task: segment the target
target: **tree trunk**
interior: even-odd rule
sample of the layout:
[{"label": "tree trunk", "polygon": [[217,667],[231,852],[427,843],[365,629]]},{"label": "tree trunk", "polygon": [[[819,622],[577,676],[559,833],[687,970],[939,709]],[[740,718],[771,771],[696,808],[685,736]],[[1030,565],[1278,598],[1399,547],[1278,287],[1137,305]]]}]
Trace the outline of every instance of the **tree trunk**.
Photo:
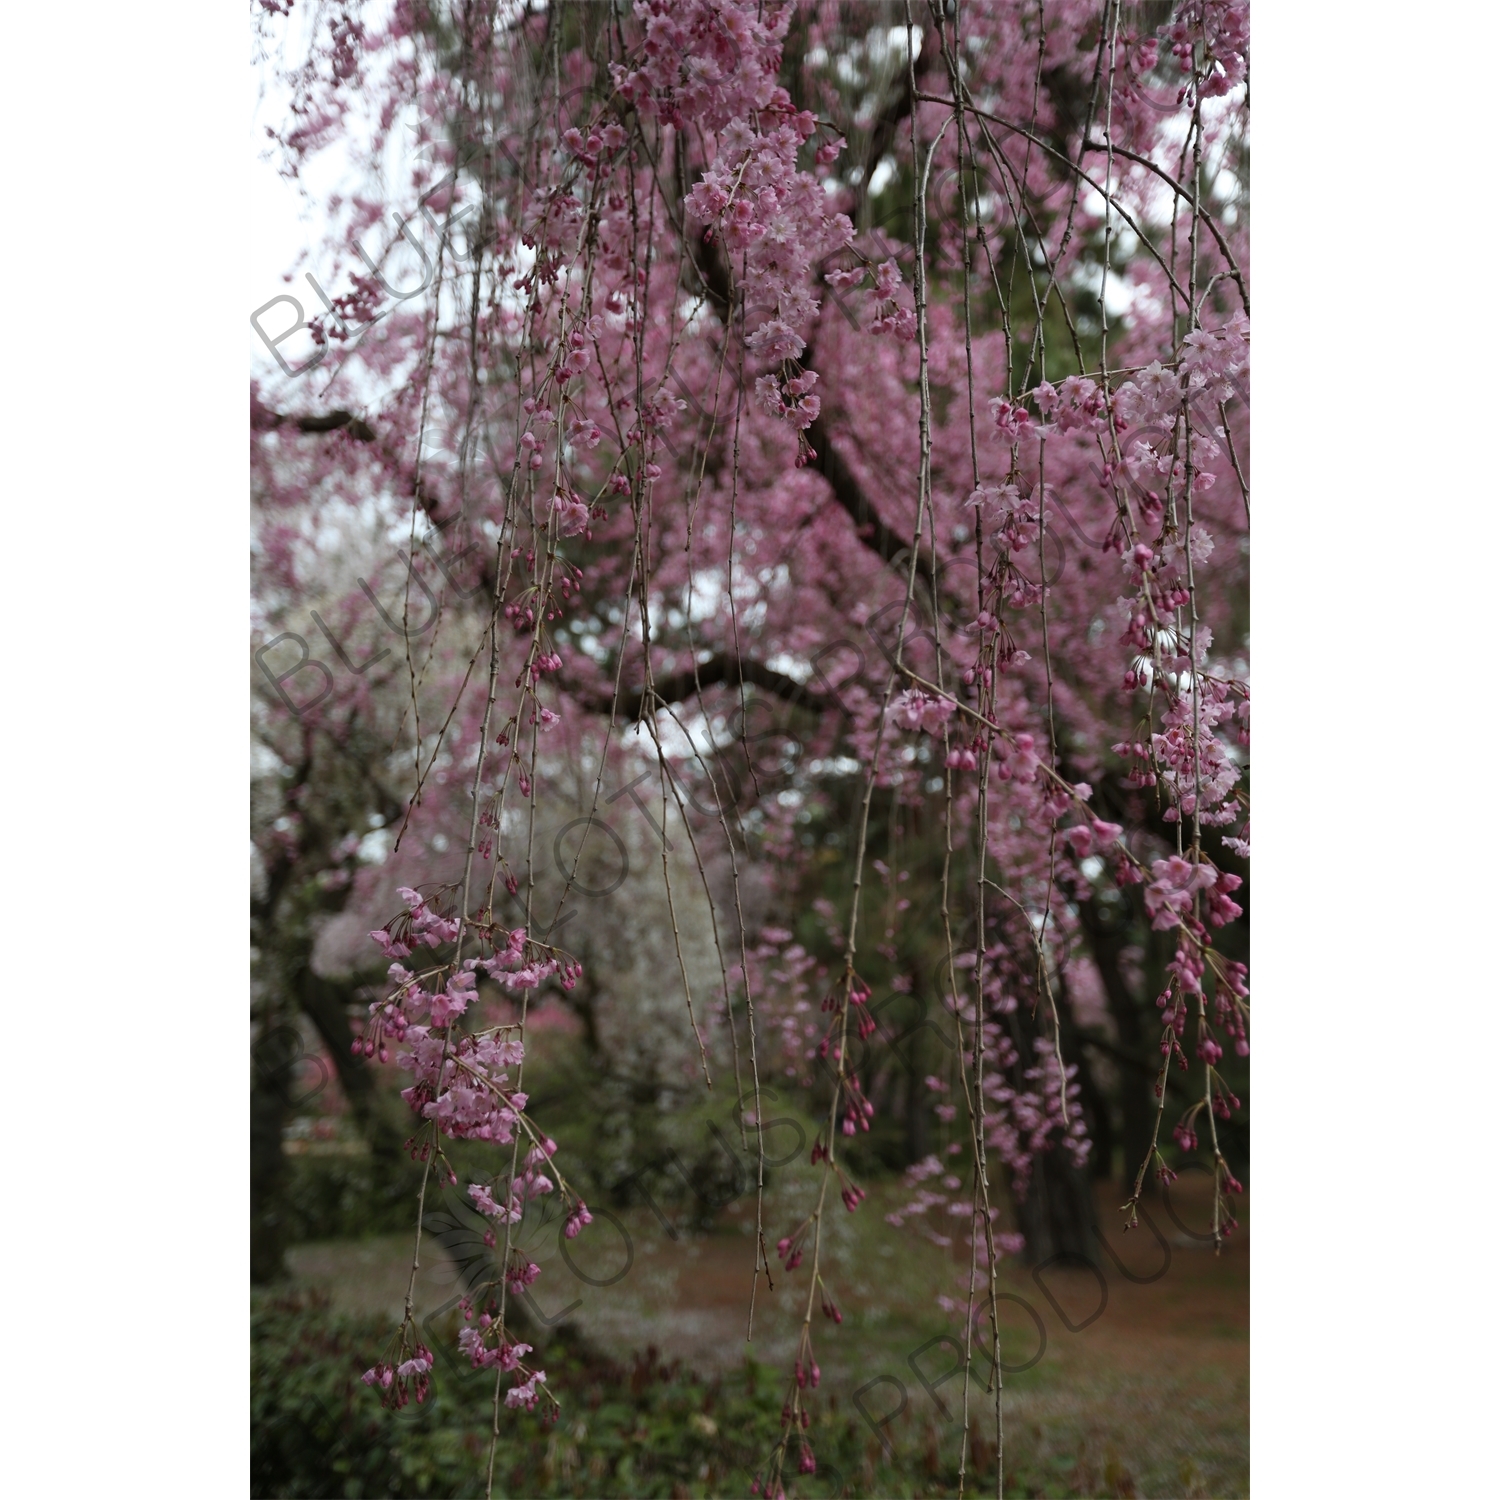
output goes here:
[{"label": "tree trunk", "polygon": [[[1125,981],[1121,960],[1129,929],[1121,919],[1126,915],[1118,910],[1110,912],[1095,900],[1079,902],[1079,919],[1089,942],[1119,1036],[1121,1134],[1123,1149],[1122,1178],[1126,1192],[1132,1190],[1135,1178],[1150,1148],[1155,1108],[1152,1086],[1154,1073],[1148,1053],[1147,1030],[1143,1024],[1142,1003]],[[1148,1192],[1154,1190],[1155,1176],[1148,1171],[1143,1187]]]},{"label": "tree trunk", "polygon": [[1089,1173],[1094,1180],[1111,1179],[1117,1138],[1110,1102],[1096,1077],[1076,1021],[1064,972],[1059,970],[1057,980],[1064,1059],[1076,1064],[1081,1106],[1092,1147],[1089,1158]]},{"label": "tree trunk", "polygon": [[284,1272],[286,1221],[282,1210],[286,1175],[283,1141],[291,1081],[301,1048],[294,1028],[276,1022],[275,1012],[267,1012],[265,1029],[252,1050],[250,1142],[251,1232],[251,1283],[265,1283],[279,1278]]},{"label": "tree trunk", "polygon": [[[1097,1218],[1093,1187],[1093,1174],[1088,1166],[1077,1167],[1056,1143],[1035,1154],[1025,1197],[1015,1194],[1017,1218],[1026,1241],[1025,1260],[1034,1265],[1060,1255],[1096,1263]],[[1035,1039],[1042,1034],[1042,1019],[1019,1006],[1010,1016],[1011,1034],[1025,1069],[1036,1056]],[[1070,1063],[1079,1057],[1077,1039],[1065,995],[1059,995],[1058,1013],[1065,1059]]]},{"label": "tree trunk", "polygon": [[314,1025],[333,1062],[343,1092],[362,1134],[370,1145],[377,1183],[384,1184],[403,1177],[407,1158],[403,1147],[404,1133],[376,1089],[375,1078],[362,1056],[356,1057],[352,1051],[354,1036],[346,1013],[356,987],[330,981],[315,974],[309,961],[299,970],[297,988],[301,1008]]},{"label": "tree trunk", "polygon": [[1027,1192],[1016,1204],[1018,1220],[1026,1241],[1025,1259],[1035,1266],[1060,1255],[1093,1263],[1097,1262],[1096,1237],[1097,1219],[1091,1172],[1076,1166],[1055,1147],[1036,1155]]}]

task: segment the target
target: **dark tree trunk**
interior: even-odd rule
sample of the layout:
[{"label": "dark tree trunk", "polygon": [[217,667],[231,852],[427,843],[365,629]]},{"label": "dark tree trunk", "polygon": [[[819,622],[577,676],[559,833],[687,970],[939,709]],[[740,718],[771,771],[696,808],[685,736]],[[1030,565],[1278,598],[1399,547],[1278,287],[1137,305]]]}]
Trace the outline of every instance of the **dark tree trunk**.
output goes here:
[{"label": "dark tree trunk", "polygon": [[[1154,1075],[1141,998],[1134,994],[1123,976],[1122,955],[1130,933],[1129,912],[1116,907],[1113,911],[1096,900],[1079,902],[1079,920],[1089,941],[1119,1038],[1121,1137],[1123,1149],[1122,1180],[1128,1193],[1150,1148],[1156,1104],[1152,1091]],[[1150,1192],[1156,1179],[1148,1171],[1143,1187]]]},{"label": "dark tree trunk", "polygon": [[293,1027],[276,1023],[274,1015],[269,1015],[267,1026],[252,1050],[250,1141],[251,1233],[251,1282],[270,1282],[283,1274],[287,1224],[282,1210],[286,1172],[282,1135],[288,1112],[291,1082],[302,1047]]},{"label": "dark tree trunk", "polygon": [[[300,1020],[307,1015],[327,1047],[350,1110],[372,1148],[377,1187],[395,1187],[406,1164],[395,1110],[387,1112],[362,1057],[354,1057],[347,1009],[355,988],[322,979],[313,972],[311,958],[319,918],[341,911],[351,896],[355,857],[334,847],[349,830],[390,823],[403,813],[404,803],[389,793],[370,772],[378,760],[378,749],[338,735],[319,736],[305,727],[301,757],[280,785],[276,804],[299,809],[301,833],[294,847],[280,842],[267,852],[263,888],[252,894],[250,917],[255,966],[251,1092],[251,1280],[263,1283],[282,1274],[288,1227],[286,1200],[288,1173],[283,1144],[288,1119],[311,1099],[303,1066],[306,1054]],[[323,430],[346,426],[361,442],[374,436],[358,420],[336,412]],[[338,867],[346,877],[340,885],[317,877]]]},{"label": "dark tree trunk", "polygon": [[[1025,1258],[1033,1266],[1059,1255],[1096,1262],[1097,1219],[1092,1172],[1088,1165],[1076,1166],[1055,1140],[1048,1148],[1035,1154],[1025,1195],[1015,1194],[1018,1221],[1026,1242]],[[1020,1006],[1009,1016],[1012,1038],[1022,1059],[1020,1068],[1027,1068],[1036,1056],[1035,1039],[1044,1034],[1042,1015],[1030,1015]],[[1065,1061],[1072,1063],[1079,1058],[1078,1040],[1065,995],[1059,995],[1057,1010]],[[1080,1081],[1084,1070],[1080,1061]]]},{"label": "dark tree trunk", "polygon": [[[906,1153],[910,1165],[922,1161],[929,1153],[929,1112],[932,1106],[932,1096],[924,1081],[926,1075],[919,1071],[922,1059],[919,1053],[907,1057],[906,1080]],[[914,1047],[920,1038],[913,1038]]]},{"label": "dark tree trunk", "polygon": [[1097,1221],[1092,1176],[1088,1169],[1075,1166],[1062,1152],[1054,1148],[1036,1155],[1027,1192],[1016,1204],[1020,1228],[1026,1239],[1025,1259],[1034,1266],[1060,1255],[1093,1263],[1097,1260],[1096,1239]]},{"label": "dark tree trunk", "polygon": [[1081,1106],[1090,1142],[1089,1173],[1094,1180],[1112,1178],[1116,1142],[1116,1133],[1110,1103],[1095,1074],[1076,1022],[1065,976],[1060,970],[1057,978],[1063,1053],[1068,1064],[1076,1064]]},{"label": "dark tree trunk", "polygon": [[403,1147],[404,1132],[377,1092],[374,1076],[362,1057],[353,1056],[353,1031],[348,1020],[348,1008],[357,987],[324,979],[314,972],[309,961],[299,972],[297,990],[302,1010],[313,1023],[333,1061],[341,1087],[351,1111],[372,1152],[377,1184],[400,1178],[407,1159]]},{"label": "dark tree trunk", "polygon": [[[252,1281],[265,1282],[283,1275],[287,1232],[286,1199],[288,1171],[283,1148],[284,1130],[293,1114],[306,1105],[322,1086],[305,1076],[307,1053],[299,1023],[305,1014],[328,1052],[351,1113],[371,1149],[376,1193],[404,1192],[406,1164],[401,1127],[380,1098],[371,1071],[352,1052],[353,1034],[346,1011],[356,988],[319,977],[311,968],[311,936],[304,921],[276,933],[268,913],[259,922],[261,983],[264,987],[261,1032],[252,1050],[251,1151]],[[280,948],[266,946],[267,932]]]}]

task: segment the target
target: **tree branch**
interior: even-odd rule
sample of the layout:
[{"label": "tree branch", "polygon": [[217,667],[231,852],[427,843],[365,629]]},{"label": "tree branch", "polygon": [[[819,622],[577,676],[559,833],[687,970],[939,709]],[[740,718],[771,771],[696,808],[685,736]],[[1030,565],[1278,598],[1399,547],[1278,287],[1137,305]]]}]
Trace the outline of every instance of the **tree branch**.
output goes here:
[{"label": "tree branch", "polygon": [[[887,564],[894,565],[906,556],[909,544],[883,521],[869,500],[864,489],[832,439],[821,415],[808,427],[807,438],[815,454],[812,466],[828,481],[835,499],[852,518],[857,538]],[[919,549],[916,565],[918,576],[927,587],[926,597],[930,598],[934,577],[932,562],[925,549]]]},{"label": "tree branch", "polygon": [[341,409],[319,415],[307,414],[296,416],[277,412],[263,405],[252,397],[252,431],[269,431],[288,424],[304,434],[322,434],[346,429],[350,436],[360,442],[374,442],[376,435],[374,429],[354,413]]},{"label": "tree branch", "polygon": [[621,697],[617,704],[611,699],[596,697],[589,706],[607,714],[613,709],[628,720],[638,719],[652,704],[668,705],[681,702],[712,686],[752,684],[794,705],[817,711],[827,706],[826,696],[793,677],[752,659],[719,652],[707,661],[655,680],[649,692],[644,687]]}]

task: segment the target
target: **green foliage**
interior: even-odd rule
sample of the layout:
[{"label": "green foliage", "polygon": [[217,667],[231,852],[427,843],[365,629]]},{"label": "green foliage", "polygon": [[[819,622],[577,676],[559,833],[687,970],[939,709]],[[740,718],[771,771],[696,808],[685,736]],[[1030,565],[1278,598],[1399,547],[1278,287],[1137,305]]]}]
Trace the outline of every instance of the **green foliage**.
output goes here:
[{"label": "green foliage", "polygon": [[474,1476],[482,1469],[482,1454],[469,1434],[480,1431],[478,1409],[462,1414],[450,1398],[389,1415],[359,1379],[389,1335],[378,1321],[333,1314],[325,1300],[303,1294],[251,1295],[251,1494],[257,1496],[450,1496],[475,1493]]},{"label": "green foliage", "polygon": [[[390,1331],[381,1320],[334,1313],[325,1298],[300,1292],[252,1296],[251,1495],[258,1497],[482,1496],[495,1390],[491,1374],[470,1370],[452,1355],[451,1337],[441,1346],[428,1402],[389,1412],[359,1377],[383,1347]],[[764,1469],[781,1432],[782,1375],[748,1360],[740,1374],[705,1381],[648,1351],[628,1367],[599,1355],[565,1329],[548,1337],[538,1355],[563,1406],[558,1422],[503,1409],[494,1480],[496,1496],[744,1496]],[[792,1497],[951,1494],[957,1485],[956,1429],[903,1417],[891,1425],[892,1450],[885,1448],[865,1420],[830,1396],[808,1435],[818,1457],[815,1475],[798,1475],[795,1438],[783,1480]],[[1008,1493],[1044,1495],[1071,1493],[1062,1476],[1028,1470],[1019,1453],[1009,1463]],[[970,1483],[993,1474],[993,1449],[980,1443],[970,1467]]]},{"label": "green foliage", "polygon": [[[547,1121],[574,1184],[589,1202],[621,1209],[651,1204],[669,1212],[677,1225],[707,1231],[726,1204],[755,1194],[755,1150],[754,1131],[742,1142],[736,1107],[737,1090],[731,1069],[724,1068],[711,1095],[697,1078],[671,1090],[658,1084],[642,1087],[610,1071],[610,1059],[577,1038],[544,1031],[530,1045],[528,1081],[536,1086],[530,1111]],[[779,1088],[763,1074],[768,1189],[778,1181],[778,1167],[805,1160],[818,1124],[800,1096]],[[493,1173],[493,1154],[487,1150],[475,1153],[478,1170]],[[745,1111],[753,1108],[748,1063],[742,1071]],[[456,1162],[463,1152],[449,1148]]]},{"label": "green foliage", "polygon": [[286,1158],[283,1209],[287,1219],[286,1242],[290,1244],[329,1239],[357,1239],[372,1235],[411,1230],[420,1170],[403,1158],[394,1164],[380,1162],[370,1154],[340,1155],[305,1154]]}]

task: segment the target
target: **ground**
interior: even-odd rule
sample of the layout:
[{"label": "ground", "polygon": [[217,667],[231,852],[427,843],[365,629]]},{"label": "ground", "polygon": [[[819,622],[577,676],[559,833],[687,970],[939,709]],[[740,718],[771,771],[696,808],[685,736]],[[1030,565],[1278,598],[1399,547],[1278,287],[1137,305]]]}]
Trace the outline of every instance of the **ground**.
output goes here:
[{"label": "ground", "polygon": [[[1007,1472],[1037,1476],[1035,1494],[1225,1496],[1248,1494],[1249,1312],[1248,1215],[1217,1257],[1208,1239],[1205,1179],[1189,1175],[1148,1209],[1138,1230],[1121,1233],[1117,1191],[1101,1190],[1100,1223],[1120,1264],[1103,1251],[1103,1271],[1005,1261],[1000,1279]],[[814,1310],[815,1353],[823,1372],[818,1398],[835,1411],[857,1411],[876,1440],[931,1453],[958,1449],[963,1401],[963,1373],[955,1372],[960,1322],[938,1304],[940,1294],[962,1299],[967,1267],[910,1231],[883,1222],[901,1195],[895,1184],[876,1188],[856,1216],[834,1209],[828,1279],[845,1317],[837,1328]],[[707,1233],[647,1208],[600,1218],[562,1257],[555,1224],[527,1238],[541,1267],[534,1306],[541,1318],[571,1322],[599,1347],[623,1360],[649,1345],[707,1377],[743,1367],[753,1252],[754,1200],[728,1204]],[[295,1281],[329,1291],[337,1307],[399,1319],[410,1263],[411,1239],[406,1236],[300,1245],[288,1257]],[[446,1205],[429,1220],[417,1297],[419,1319],[441,1313],[461,1291],[461,1265],[478,1247]],[[754,1356],[764,1367],[789,1368],[808,1289],[805,1267],[756,1293]],[[768,1201],[764,1219],[772,1242],[796,1221],[799,1191],[794,1184]],[[976,1361],[971,1403],[977,1419],[991,1406],[981,1387],[988,1361]]]}]

